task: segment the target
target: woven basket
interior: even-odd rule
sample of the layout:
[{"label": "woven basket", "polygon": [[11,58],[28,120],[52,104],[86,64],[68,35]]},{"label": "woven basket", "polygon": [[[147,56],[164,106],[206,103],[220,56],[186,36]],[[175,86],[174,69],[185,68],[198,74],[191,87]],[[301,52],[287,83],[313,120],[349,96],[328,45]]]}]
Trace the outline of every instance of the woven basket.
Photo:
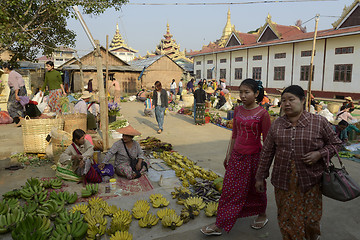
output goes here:
[{"label": "woven basket", "polygon": [[58,138],[54,138],[54,136],[51,140],[52,145],[53,149],[53,152],[59,151],[63,152],[70,144],[71,146],[72,140],[72,136],[70,133],[60,130],[59,130],[56,132],[60,135],[59,136]]},{"label": "woven basket", "polygon": [[22,126],[23,137],[24,153],[45,153],[46,148],[48,144],[46,140],[47,135],[50,133],[52,128],[55,127],[62,131],[64,124],[64,120],[60,118],[52,119],[30,119],[28,116],[21,122]]},{"label": "woven basket", "polygon": [[68,132],[68,133],[72,134],[74,130],[79,129],[83,129],[81,130],[86,131],[87,129],[87,114],[82,114],[78,113],[74,114],[64,115],[64,131]]}]

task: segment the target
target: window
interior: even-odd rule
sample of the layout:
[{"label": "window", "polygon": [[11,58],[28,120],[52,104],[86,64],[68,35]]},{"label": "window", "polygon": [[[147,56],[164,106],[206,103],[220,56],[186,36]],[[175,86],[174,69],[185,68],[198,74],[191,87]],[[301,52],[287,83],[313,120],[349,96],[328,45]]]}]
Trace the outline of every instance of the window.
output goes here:
[{"label": "window", "polygon": [[120,53],[118,54],[120,55],[126,55],[126,53],[122,52]]},{"label": "window", "polygon": [[243,61],[243,57],[236,57],[235,60],[235,62],[242,62]]},{"label": "window", "polygon": [[354,47],[344,47],[342,48],[336,48],[335,50],[335,54],[345,54],[354,53]]},{"label": "window", "polygon": [[262,55],[256,55],[254,56],[253,57],[254,62],[256,60],[262,60]]},{"label": "window", "polygon": [[213,78],[212,75],[212,69],[207,69],[207,79],[212,79]]},{"label": "window", "polygon": [[334,68],[334,82],[351,82],[352,72],[352,64],[342,64],[340,65],[335,65]]},{"label": "window", "polygon": [[275,55],[275,59],[287,58],[286,57],[286,53],[276,53]]},{"label": "window", "polygon": [[201,65],[201,61],[197,61],[196,64],[197,65]]},{"label": "window", "polygon": [[242,68],[235,68],[235,79],[242,79]]},{"label": "window", "polygon": [[261,80],[261,72],[262,68],[260,67],[253,67],[253,79],[257,80]]},{"label": "window", "polygon": [[227,59],[220,59],[220,63],[226,63],[227,61]]},{"label": "window", "polygon": [[[312,50],[308,50],[306,51],[301,51],[301,57],[306,57],[311,56],[312,52]],[[314,53],[314,57],[316,54],[316,50]]]},{"label": "window", "polygon": [[[307,81],[309,80],[310,72],[310,65],[306,65],[308,66],[301,66],[300,77],[300,81]],[[314,78],[315,66],[313,66],[313,70],[312,81],[314,81]]]},{"label": "window", "polygon": [[207,60],[207,64],[213,64],[213,60]]},{"label": "window", "polygon": [[285,80],[285,66],[281,66],[283,67],[274,67],[274,80]]},{"label": "window", "polygon": [[226,69],[220,69],[220,79],[226,79]]},{"label": "window", "polygon": [[201,79],[201,70],[196,70],[196,79]]}]

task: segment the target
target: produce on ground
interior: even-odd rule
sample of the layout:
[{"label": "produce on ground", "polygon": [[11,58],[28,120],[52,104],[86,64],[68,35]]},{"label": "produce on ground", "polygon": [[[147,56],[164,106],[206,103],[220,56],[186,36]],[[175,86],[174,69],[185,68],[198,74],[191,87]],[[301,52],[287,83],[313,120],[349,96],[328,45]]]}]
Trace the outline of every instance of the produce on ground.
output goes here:
[{"label": "produce on ground", "polygon": [[154,152],[170,151],[172,150],[172,146],[170,143],[160,142],[162,141],[154,137],[148,137],[145,139],[143,139],[139,141],[140,144],[143,149],[147,150],[156,151]]},{"label": "produce on ground", "polygon": [[125,119],[119,119],[121,120],[117,120],[109,124],[109,128],[110,130],[114,130],[125,127],[129,125],[128,121]]}]

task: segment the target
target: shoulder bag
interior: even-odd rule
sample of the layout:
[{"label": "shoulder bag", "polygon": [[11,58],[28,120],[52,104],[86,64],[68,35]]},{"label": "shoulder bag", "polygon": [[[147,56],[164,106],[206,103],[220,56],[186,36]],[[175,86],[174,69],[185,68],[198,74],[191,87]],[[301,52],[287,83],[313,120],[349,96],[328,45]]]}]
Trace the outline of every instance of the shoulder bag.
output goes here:
[{"label": "shoulder bag", "polygon": [[340,164],[340,168],[336,168],[330,159],[328,150],[327,154],[326,169],[322,177],[322,194],[328,197],[336,200],[345,202],[357,198],[360,194],[360,187],[350,176],[346,170],[341,160],[335,147],[333,146],[337,156]]},{"label": "shoulder bag", "polygon": [[143,167],[147,168],[146,169],[146,171],[148,171],[148,167],[146,162],[144,161],[142,161],[142,165],[140,170],[138,170],[137,171],[136,166],[138,162],[138,159],[137,158],[133,158],[131,157],[124,141],[122,140],[124,147],[130,160],[130,165],[132,169],[136,174],[136,177],[134,178],[138,178],[141,177],[141,173],[140,172]]}]

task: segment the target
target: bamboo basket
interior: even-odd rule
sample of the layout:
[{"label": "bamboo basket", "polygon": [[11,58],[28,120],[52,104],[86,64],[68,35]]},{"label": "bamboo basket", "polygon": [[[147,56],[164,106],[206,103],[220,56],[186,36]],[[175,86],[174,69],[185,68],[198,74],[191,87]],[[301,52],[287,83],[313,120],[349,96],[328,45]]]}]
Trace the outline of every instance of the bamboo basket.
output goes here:
[{"label": "bamboo basket", "polygon": [[71,146],[72,140],[72,136],[70,133],[60,130],[58,130],[57,133],[58,133],[58,137],[56,138],[52,137],[51,141],[53,149],[53,152],[61,151],[62,153],[70,144]]},{"label": "bamboo basket", "polygon": [[64,131],[70,133],[71,135],[73,131],[77,129],[81,129],[84,131],[88,130],[87,129],[87,114],[75,113],[77,114],[72,114],[64,115]]},{"label": "bamboo basket", "polygon": [[30,119],[27,115],[24,120],[21,122],[22,126],[23,137],[24,153],[45,153],[46,148],[48,144],[46,140],[47,135],[50,133],[52,128],[55,127],[59,129],[59,130],[63,130],[64,123],[63,119],[59,118],[51,119]]},{"label": "bamboo basket", "polygon": [[337,103],[328,103],[327,107],[330,112],[334,114],[338,112],[339,111],[340,105]]}]

